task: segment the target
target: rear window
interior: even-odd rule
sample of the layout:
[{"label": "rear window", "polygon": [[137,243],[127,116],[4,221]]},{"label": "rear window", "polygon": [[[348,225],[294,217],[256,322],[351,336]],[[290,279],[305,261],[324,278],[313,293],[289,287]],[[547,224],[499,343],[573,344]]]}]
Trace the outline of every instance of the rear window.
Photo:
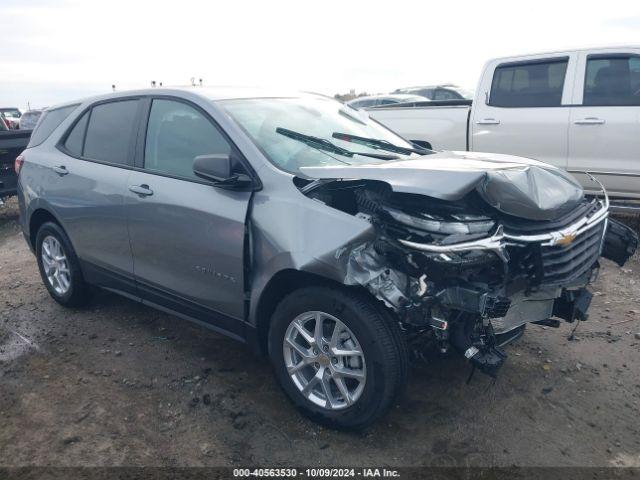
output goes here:
[{"label": "rear window", "polygon": [[125,100],[101,104],[94,107],[91,111],[84,141],[83,157],[99,161],[116,164],[128,164],[130,150],[138,104],[138,100]]},{"label": "rear window", "polygon": [[500,107],[551,107],[560,106],[568,60],[563,58],[546,61],[539,61],[526,63],[506,64],[499,65],[494,72],[489,105]]},{"label": "rear window", "polygon": [[44,142],[59,125],[79,106],[77,104],[45,111],[41,116],[30,138],[30,141],[27,148],[33,147],[39,145]]},{"label": "rear window", "polygon": [[606,58],[598,56],[588,58],[586,70],[583,105],[596,106],[640,106],[640,57],[623,57],[619,56]]}]

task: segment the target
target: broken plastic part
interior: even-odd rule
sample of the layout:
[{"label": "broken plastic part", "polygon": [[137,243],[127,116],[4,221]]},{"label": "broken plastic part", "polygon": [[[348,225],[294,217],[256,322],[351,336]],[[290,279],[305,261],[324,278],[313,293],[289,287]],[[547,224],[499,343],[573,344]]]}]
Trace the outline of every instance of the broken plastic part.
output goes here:
[{"label": "broken plastic part", "polygon": [[476,313],[491,318],[505,317],[510,307],[511,302],[508,298],[500,297],[492,297],[488,293],[458,286],[445,288],[437,293],[436,297],[443,306],[450,308],[471,313]]},{"label": "broken plastic part", "polygon": [[555,300],[553,307],[553,316],[564,319],[568,322],[572,322],[577,319],[583,321],[588,319],[587,311],[589,307],[592,298],[592,294],[587,289],[583,288],[583,289],[569,291],[565,290],[560,297]]},{"label": "broken plastic part", "polygon": [[610,219],[609,218],[603,244],[602,256],[617,263],[619,266],[623,266],[626,262],[636,251],[638,243],[638,236],[631,228],[616,220]]},{"label": "broken plastic part", "polygon": [[471,363],[482,372],[496,379],[498,372],[506,360],[507,356],[502,350],[497,347],[490,347],[483,351],[479,352],[470,359]]}]

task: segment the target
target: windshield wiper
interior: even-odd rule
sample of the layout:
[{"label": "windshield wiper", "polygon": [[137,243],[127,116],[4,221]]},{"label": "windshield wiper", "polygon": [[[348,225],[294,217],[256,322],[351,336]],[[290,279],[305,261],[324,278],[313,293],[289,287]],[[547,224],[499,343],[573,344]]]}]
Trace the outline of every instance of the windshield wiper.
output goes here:
[{"label": "windshield wiper", "polygon": [[425,148],[408,148],[395,145],[385,140],[357,136],[349,134],[337,132],[333,132],[332,137],[343,141],[354,143],[366,146],[383,150],[407,155],[411,153],[415,153],[423,155],[431,153],[433,152]]},{"label": "windshield wiper", "polygon": [[366,156],[384,160],[394,160],[399,158],[394,155],[390,155],[365,152],[357,152],[346,149],[334,144],[327,139],[305,134],[277,126],[276,131],[277,133],[292,139],[297,140],[307,145],[317,149],[349,157],[356,155]]}]

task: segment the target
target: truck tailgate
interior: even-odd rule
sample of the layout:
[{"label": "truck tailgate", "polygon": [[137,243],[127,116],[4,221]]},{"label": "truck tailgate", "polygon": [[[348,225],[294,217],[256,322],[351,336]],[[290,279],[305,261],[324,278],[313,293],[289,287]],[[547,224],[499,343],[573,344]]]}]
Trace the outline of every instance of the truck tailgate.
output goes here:
[{"label": "truck tailgate", "polygon": [[14,160],[26,147],[32,132],[31,130],[13,130],[9,131],[0,131],[0,197],[16,194],[17,178],[14,171]]},{"label": "truck tailgate", "polygon": [[456,102],[429,102],[428,106],[423,104],[419,106],[407,105],[372,108],[368,110],[369,115],[406,139],[423,145],[426,141],[433,150],[444,150],[463,151],[467,150],[467,124],[471,105],[471,101],[458,101]]}]

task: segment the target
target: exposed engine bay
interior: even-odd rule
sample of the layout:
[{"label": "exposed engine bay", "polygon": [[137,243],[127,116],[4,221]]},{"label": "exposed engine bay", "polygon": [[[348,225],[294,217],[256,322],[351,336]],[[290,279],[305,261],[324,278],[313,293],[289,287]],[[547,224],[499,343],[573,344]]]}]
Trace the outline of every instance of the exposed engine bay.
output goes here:
[{"label": "exposed engine bay", "polygon": [[[410,338],[427,338],[445,353],[451,346],[482,372],[495,377],[507,357],[502,347],[522,334],[526,322],[558,327],[559,319],[568,322],[586,320],[591,299],[587,286],[597,278],[601,255],[623,265],[637,248],[637,236],[631,229],[608,217],[608,198],[586,198],[575,184],[569,183],[568,195],[556,186],[546,190],[557,195],[549,205],[550,194],[541,199],[549,208],[528,200],[507,175],[501,191],[497,183],[482,182],[455,199],[444,199],[397,188],[382,180],[296,179],[296,185],[309,197],[368,222],[375,228],[375,239],[363,243],[347,245],[336,252],[336,259],[344,264],[344,284],[363,286],[395,313],[402,328]],[[535,192],[543,190],[535,184]]]}]

